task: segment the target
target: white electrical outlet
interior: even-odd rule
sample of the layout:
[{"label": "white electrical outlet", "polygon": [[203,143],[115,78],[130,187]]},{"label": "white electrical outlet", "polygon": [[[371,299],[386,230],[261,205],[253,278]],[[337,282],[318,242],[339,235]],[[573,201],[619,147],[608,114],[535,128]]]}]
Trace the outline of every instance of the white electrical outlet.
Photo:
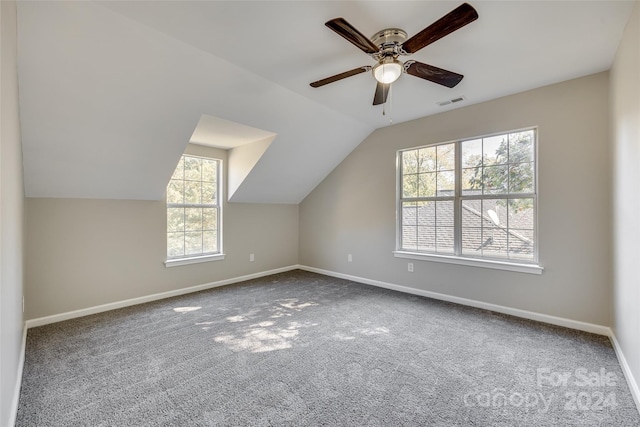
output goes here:
[{"label": "white electrical outlet", "polygon": [[408,271],[410,272],[414,272],[414,268],[413,263],[408,263]]},{"label": "white electrical outlet", "polygon": [[348,254],[347,258],[348,262],[352,262],[352,254]]},{"label": "white electrical outlet", "polygon": [[255,256],[252,252],[249,256],[249,260],[250,262],[254,262],[255,260]]}]

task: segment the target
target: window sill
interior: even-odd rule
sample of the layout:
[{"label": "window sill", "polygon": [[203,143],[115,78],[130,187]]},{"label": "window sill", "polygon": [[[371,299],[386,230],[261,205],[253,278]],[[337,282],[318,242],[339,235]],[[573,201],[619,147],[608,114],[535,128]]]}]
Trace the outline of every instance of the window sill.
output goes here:
[{"label": "window sill", "polygon": [[206,262],[223,260],[226,254],[211,254],[211,255],[184,258],[168,259],[164,262],[166,268]]},{"label": "window sill", "polygon": [[541,265],[533,264],[517,263],[500,261],[496,260],[474,259],[456,256],[439,255],[401,251],[394,251],[394,256],[398,258],[404,258],[438,262],[462,265],[485,268],[532,274],[542,274],[544,269]]}]

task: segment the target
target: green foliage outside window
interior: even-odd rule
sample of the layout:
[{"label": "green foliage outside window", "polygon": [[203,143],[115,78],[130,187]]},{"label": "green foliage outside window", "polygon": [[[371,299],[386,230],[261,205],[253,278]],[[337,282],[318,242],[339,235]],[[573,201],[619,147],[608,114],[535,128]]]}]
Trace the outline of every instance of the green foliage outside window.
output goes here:
[{"label": "green foliage outside window", "polygon": [[[401,249],[410,251],[465,255],[475,257],[481,257],[535,261],[535,202],[536,198],[535,177],[535,129],[406,150],[400,153],[400,211],[399,240]],[[460,189],[456,192],[456,180],[458,176]]]},{"label": "green foliage outside window", "polygon": [[167,256],[170,258],[201,255],[218,252],[218,179],[218,160],[183,155],[180,160],[172,177],[167,187]]},{"label": "green foliage outside window", "polygon": [[[463,171],[463,193],[474,194],[521,194],[534,193],[534,162],[533,130],[498,136],[499,143],[495,149],[487,150],[484,146],[487,142],[483,141],[483,147],[482,154],[471,154],[465,160],[465,167]],[[526,198],[512,202],[513,209],[521,210],[532,208],[532,199]],[[467,140],[462,143],[463,151]],[[468,142],[472,145],[476,140]]]}]

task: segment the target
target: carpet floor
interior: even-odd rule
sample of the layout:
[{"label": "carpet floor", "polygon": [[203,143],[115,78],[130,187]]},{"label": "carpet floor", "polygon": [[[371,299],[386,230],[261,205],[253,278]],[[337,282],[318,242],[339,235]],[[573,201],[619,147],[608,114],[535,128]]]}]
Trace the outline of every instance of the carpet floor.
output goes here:
[{"label": "carpet floor", "polygon": [[604,337],[297,270],[224,287],[29,329],[16,426],[453,426],[640,426],[640,418],[611,344]]}]

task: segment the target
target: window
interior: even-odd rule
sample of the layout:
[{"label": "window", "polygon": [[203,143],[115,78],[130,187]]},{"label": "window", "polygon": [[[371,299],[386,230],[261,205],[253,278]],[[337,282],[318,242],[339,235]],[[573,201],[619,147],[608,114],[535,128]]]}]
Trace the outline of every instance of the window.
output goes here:
[{"label": "window", "polygon": [[397,255],[434,255],[450,259],[489,260],[502,264],[537,264],[536,217],[536,129],[527,129],[513,132],[404,150],[398,153],[398,232]]},{"label": "window", "polygon": [[179,162],[167,188],[167,264],[174,260],[181,260],[197,258],[201,260],[208,260],[221,253],[220,222],[220,160],[184,155]]}]

